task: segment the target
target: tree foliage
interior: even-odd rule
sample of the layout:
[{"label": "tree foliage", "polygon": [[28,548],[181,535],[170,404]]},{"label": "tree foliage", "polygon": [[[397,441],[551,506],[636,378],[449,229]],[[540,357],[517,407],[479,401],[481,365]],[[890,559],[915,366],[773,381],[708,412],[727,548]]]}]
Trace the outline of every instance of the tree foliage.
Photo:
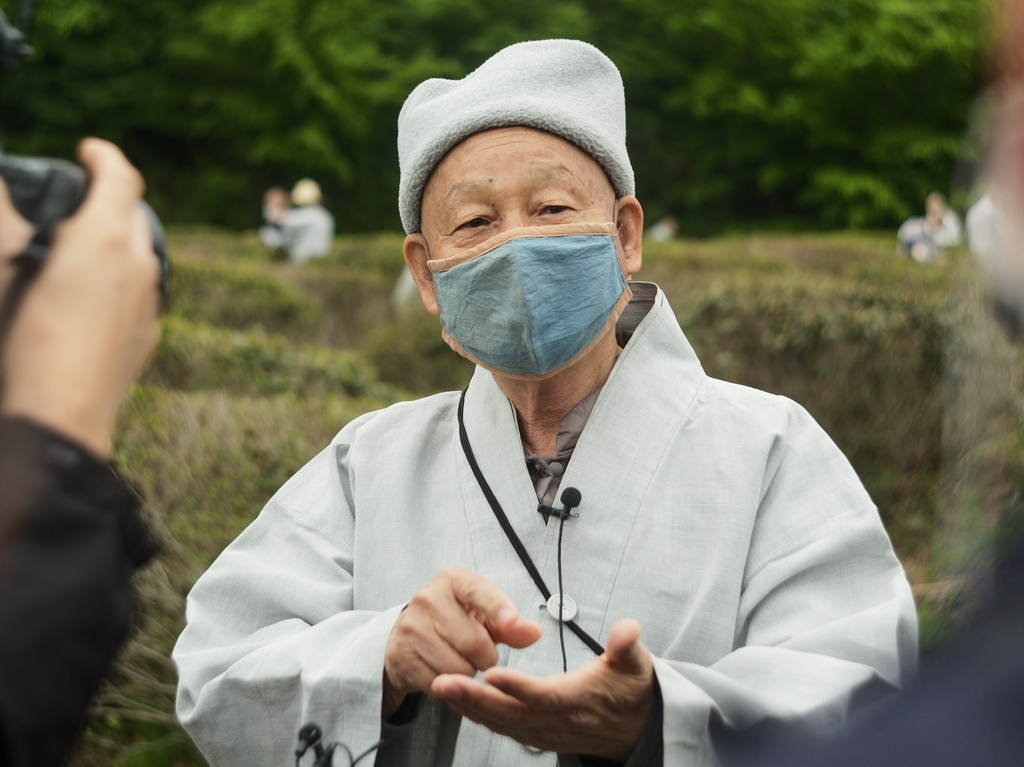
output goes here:
[{"label": "tree foliage", "polygon": [[[430,76],[461,77],[505,44],[530,38],[575,37],[595,43],[620,66],[626,85],[630,152],[637,174],[639,195],[652,217],[672,213],[693,233],[773,220],[816,226],[888,226],[917,208],[924,193],[946,187],[979,78],[981,0],[528,0],[503,4],[469,0],[39,0],[35,37],[38,56],[2,85],[0,105],[5,143],[14,151],[68,156],[80,135],[99,134],[121,143],[148,177],[151,198],[168,219],[240,226],[255,224],[261,189],[309,175],[321,180],[344,231],[397,228],[396,117],[404,99],[415,84]],[[15,0],[1,0],[0,7],[12,13]]]}]

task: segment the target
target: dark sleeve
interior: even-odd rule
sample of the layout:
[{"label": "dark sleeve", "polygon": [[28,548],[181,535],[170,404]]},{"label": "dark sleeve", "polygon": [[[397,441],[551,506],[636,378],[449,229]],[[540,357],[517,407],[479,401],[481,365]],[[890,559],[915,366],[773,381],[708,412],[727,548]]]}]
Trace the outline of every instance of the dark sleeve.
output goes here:
[{"label": "dark sleeve", "polygon": [[583,767],[660,767],[663,763],[664,758],[663,737],[663,701],[656,674],[653,681],[653,688],[654,699],[646,728],[633,752],[627,761],[623,764],[592,756],[580,756],[580,761]]},{"label": "dark sleeve", "polygon": [[89,702],[130,628],[134,613],[134,593],[131,581],[132,572],[154,553],[154,545],[138,513],[138,499],[108,466],[77,445],[22,419],[0,419],[0,678],[0,764],[14,767],[59,765],[67,756],[83,723]]}]

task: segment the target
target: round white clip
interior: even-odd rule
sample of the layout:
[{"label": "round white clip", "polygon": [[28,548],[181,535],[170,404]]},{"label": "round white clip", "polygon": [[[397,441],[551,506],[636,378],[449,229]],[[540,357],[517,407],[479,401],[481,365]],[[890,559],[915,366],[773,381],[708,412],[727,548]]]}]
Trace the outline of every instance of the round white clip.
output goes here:
[{"label": "round white clip", "polygon": [[[566,595],[562,597],[562,621],[572,621],[576,615],[578,610],[576,602],[570,596]],[[558,620],[559,606],[559,594],[553,594],[547,602],[547,609],[552,618]]]}]

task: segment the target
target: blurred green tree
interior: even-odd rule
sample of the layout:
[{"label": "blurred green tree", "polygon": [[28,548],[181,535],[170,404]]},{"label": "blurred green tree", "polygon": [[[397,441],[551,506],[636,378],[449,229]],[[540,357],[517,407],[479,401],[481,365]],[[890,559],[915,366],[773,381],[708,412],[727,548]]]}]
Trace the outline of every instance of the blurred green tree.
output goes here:
[{"label": "blurred green tree", "polygon": [[[407,93],[424,77],[460,77],[505,45],[525,38],[574,37],[595,42],[619,64],[627,85],[630,147],[640,194],[652,219],[671,212],[689,232],[702,233],[772,221],[792,226],[889,226],[918,207],[927,191],[946,186],[978,83],[982,0],[525,0],[503,4],[469,0],[37,0],[36,57],[0,88],[3,138],[12,151],[68,156],[80,135],[98,134],[119,142],[148,177],[151,198],[167,219],[241,227],[255,224],[262,189],[309,175],[319,179],[344,231],[397,228],[396,116]],[[12,13],[16,0],[0,0],[0,7]]]},{"label": "blurred green tree", "polygon": [[981,16],[976,0],[692,0],[682,3],[671,0],[605,0],[600,23],[603,44],[623,70],[630,100],[631,148],[642,190],[667,211],[681,212],[693,230],[714,230],[736,220],[802,218],[813,225],[862,227],[893,223],[917,209],[931,188],[946,188],[977,85]]}]

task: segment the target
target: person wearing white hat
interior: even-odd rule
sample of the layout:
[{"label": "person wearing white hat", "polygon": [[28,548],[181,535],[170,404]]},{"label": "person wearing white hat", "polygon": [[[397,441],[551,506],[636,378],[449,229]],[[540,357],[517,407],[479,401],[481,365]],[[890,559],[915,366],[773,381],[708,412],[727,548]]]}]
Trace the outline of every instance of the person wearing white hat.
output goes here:
[{"label": "person wearing white hat", "polygon": [[314,180],[306,178],[297,182],[291,193],[291,202],[293,206],[284,213],[278,230],[263,238],[264,243],[271,247],[284,249],[291,261],[300,263],[330,254],[335,230],[335,218],[321,203],[322,197],[320,186]]},{"label": "person wearing white hat", "polygon": [[510,45],[462,80],[427,80],[413,91],[399,115],[400,211],[406,232],[405,259],[427,309],[440,316],[444,339],[479,366],[467,390],[400,404],[357,418],[272,498],[262,513],[197,582],[174,656],[180,673],[177,715],[212,765],[278,765],[325,737],[384,765],[714,764],[718,734],[756,728],[828,729],[841,725],[855,707],[895,691],[916,666],[917,623],[910,588],[870,499],[844,456],[804,410],[789,400],[706,377],[659,287],[632,280],[642,263],[643,217],[626,148],[624,92],[618,70],[598,49],[579,41],[549,40]]}]

